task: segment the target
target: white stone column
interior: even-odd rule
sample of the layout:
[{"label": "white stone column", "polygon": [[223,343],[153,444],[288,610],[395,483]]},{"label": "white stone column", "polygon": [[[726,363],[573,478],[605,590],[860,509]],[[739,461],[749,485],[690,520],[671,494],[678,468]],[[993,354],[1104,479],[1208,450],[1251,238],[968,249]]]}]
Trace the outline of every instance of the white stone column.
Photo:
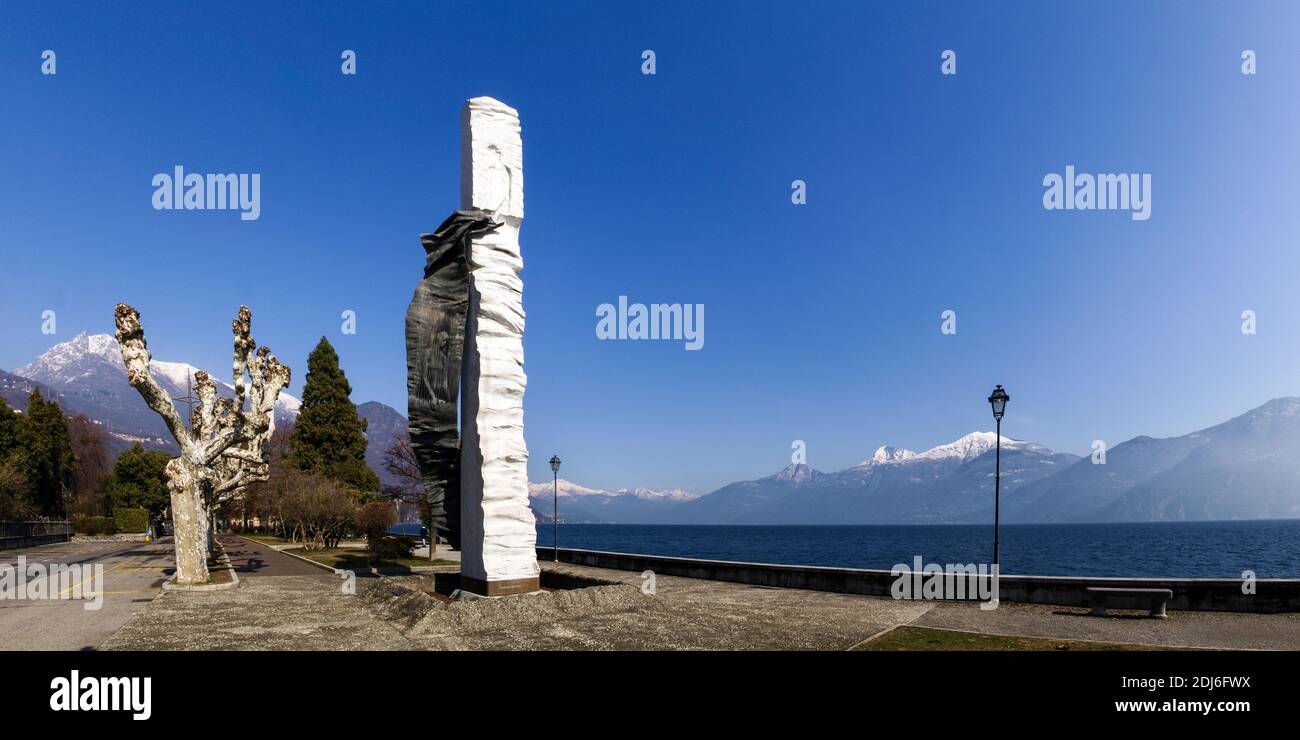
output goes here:
[{"label": "white stone column", "polygon": [[493,232],[473,239],[469,256],[470,296],[463,361],[461,418],[462,438],[461,472],[462,588],[489,596],[533,591],[539,589],[535,521],[527,497],[527,450],[523,433],[523,402],[525,386],[522,339],[525,321],[520,274],[523,266],[518,237],[523,215],[522,145],[518,112],[493,98],[481,97],[467,101],[462,114],[462,147],[461,208],[486,211],[502,224]]}]

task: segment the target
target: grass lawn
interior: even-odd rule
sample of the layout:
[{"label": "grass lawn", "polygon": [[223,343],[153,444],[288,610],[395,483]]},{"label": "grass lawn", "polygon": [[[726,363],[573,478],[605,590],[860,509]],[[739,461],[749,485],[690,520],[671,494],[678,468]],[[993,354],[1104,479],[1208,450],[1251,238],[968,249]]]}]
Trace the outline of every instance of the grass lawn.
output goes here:
[{"label": "grass lawn", "polygon": [[869,642],[855,646],[853,650],[866,651],[1104,651],[1152,651],[1169,649],[1157,646],[1080,641],[1058,639],[979,634],[948,630],[908,626],[901,626]]},{"label": "grass lawn", "polygon": [[[257,542],[275,545],[292,545],[297,544],[278,535],[265,533],[238,533],[238,536],[246,538]],[[352,546],[364,546],[364,540],[344,540],[343,543]]]},{"label": "grass lawn", "polygon": [[288,544],[288,541],[274,534],[250,533],[239,533],[238,536],[259,542],[274,544]]},{"label": "grass lawn", "polygon": [[367,553],[363,550],[334,548],[307,551],[301,547],[284,551],[313,560],[333,568],[346,570],[371,567],[384,568],[406,568],[417,567],[459,565],[457,561],[440,559],[430,560],[426,558],[400,558],[381,560],[370,560]]}]

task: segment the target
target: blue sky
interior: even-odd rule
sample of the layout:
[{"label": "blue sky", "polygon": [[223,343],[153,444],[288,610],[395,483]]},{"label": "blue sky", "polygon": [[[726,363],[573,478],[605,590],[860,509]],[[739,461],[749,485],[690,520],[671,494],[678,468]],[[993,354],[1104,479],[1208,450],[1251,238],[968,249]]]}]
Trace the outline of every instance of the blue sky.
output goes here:
[{"label": "blue sky", "polygon": [[[882,443],[922,449],[992,425],[985,397],[996,382],[1012,393],[1004,433],[1080,454],[1097,438],[1115,444],[1138,434],[1177,435],[1218,422],[1277,396],[1300,394],[1298,258],[1300,7],[1285,4],[1131,3],[555,3],[76,4],[6,3],[0,9],[0,309],[5,317],[0,366],[11,370],[81,331],[110,332],[113,303],[125,299],[141,310],[154,355],[217,369],[229,363],[229,319],[241,302],[253,307],[255,335],[297,371],[292,392],[300,393],[306,354],[322,334],[336,345],[358,402],[375,399],[405,411],[403,316],[424,261],[418,239],[459,205],[459,110],[465,98],[490,94],[521,111],[525,158],[526,431],[532,480],[549,479],[545,460],[561,454],[565,477],[591,486],[713,487],[774,472],[788,464],[792,440],[805,440],[811,466],[829,471],[860,462]],[[1042,177],[1074,164],[1082,171],[1151,173],[1152,218],[1140,223],[1122,212],[1044,211]],[[246,222],[230,211],[153,211],[151,177],[180,163],[190,172],[260,172],[261,218]],[[704,303],[706,347],[689,353],[680,342],[597,341],[595,307],[624,295],[641,303]],[[341,50],[357,50],[358,75],[340,74]],[[958,75],[940,75],[942,50],[957,51]],[[1258,75],[1240,74],[1242,49],[1258,53]],[[42,50],[57,51],[57,76],[40,75]],[[58,311],[58,336],[40,333],[44,309]],[[790,182],[807,181],[808,204],[791,205]],[[957,335],[940,334],[940,313],[957,311]],[[657,75],[641,75],[641,50],[656,51]],[[1241,334],[1241,311],[1257,311],[1258,334]],[[340,334],[342,310],[357,311],[357,334]],[[250,283],[250,263],[268,276]]]}]

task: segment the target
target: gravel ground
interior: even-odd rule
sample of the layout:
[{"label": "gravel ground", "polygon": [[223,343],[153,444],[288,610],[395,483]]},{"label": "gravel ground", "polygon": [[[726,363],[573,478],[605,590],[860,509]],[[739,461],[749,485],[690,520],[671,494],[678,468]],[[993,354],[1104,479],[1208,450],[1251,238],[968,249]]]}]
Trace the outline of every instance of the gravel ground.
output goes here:
[{"label": "gravel ground", "polygon": [[761,588],[683,578],[659,577],[655,596],[642,594],[639,574],[560,566],[572,575],[592,575],[623,583],[508,597],[445,603],[417,590],[427,581],[418,576],[384,579],[358,579],[356,596],[344,594],[335,576],[244,576],[239,589],[197,593],[165,592],[103,645],[103,649],[168,650],[231,649],[310,650],[469,649],[592,649],[596,650],[765,649],[843,650],[892,625],[913,620],[933,605],[814,592]]},{"label": "gravel ground", "polygon": [[[933,606],[928,604],[796,590],[763,588],[694,579],[661,576],[656,579],[654,596],[642,593],[640,574],[546,563],[545,570],[619,583],[498,599],[439,604],[413,599],[398,606],[403,597],[390,593],[388,617],[400,623],[414,644],[431,649],[580,650],[685,650],[718,649],[845,650],[888,627],[913,620]],[[400,585],[404,579],[387,579]]]},{"label": "gravel ground", "polygon": [[205,592],[164,592],[100,647],[105,650],[392,650],[412,647],[394,626],[374,616],[357,597],[342,594],[341,579],[324,572],[314,576],[241,576],[241,587],[229,590]]},{"label": "gravel ground", "polygon": [[1165,621],[1134,615],[1091,617],[1082,609],[1006,603],[992,611],[980,611],[975,604],[908,601],[658,576],[653,596],[642,593],[641,574],[545,562],[546,582],[557,583],[556,574],[578,582],[604,581],[602,585],[499,598],[450,602],[427,593],[442,575],[357,579],[356,595],[343,594],[340,578],[329,575],[248,575],[240,589],[203,593],[164,593],[109,640],[105,649],[232,649],[661,650],[846,650],[894,626],[905,624],[1006,635],[1191,647],[1300,649],[1300,614],[1266,615],[1173,611]]}]

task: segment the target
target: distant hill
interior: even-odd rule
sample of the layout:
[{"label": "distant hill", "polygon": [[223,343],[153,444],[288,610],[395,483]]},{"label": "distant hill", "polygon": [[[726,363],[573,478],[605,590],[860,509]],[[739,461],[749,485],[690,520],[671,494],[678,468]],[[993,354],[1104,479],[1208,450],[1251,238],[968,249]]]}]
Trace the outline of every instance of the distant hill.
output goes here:
[{"label": "distant hill", "polygon": [[39,389],[43,395],[53,398],[57,398],[57,393],[47,386],[0,369],[0,395],[11,408],[25,412],[29,395],[33,389]]},{"label": "distant hill", "polygon": [[1163,439],[1140,436],[1109,449],[1104,465],[1093,465],[1089,459],[1081,460],[1056,476],[1022,488],[1004,501],[1008,521],[1047,522],[1092,522],[1173,521],[1300,518],[1300,398],[1277,398],[1227,422],[1183,436]]},{"label": "distant hill", "polygon": [[367,421],[367,448],[365,456],[366,463],[379,477],[382,483],[389,484],[394,482],[394,477],[385,469],[384,462],[385,453],[393,440],[407,434],[407,420],[400,412],[380,402],[371,401],[357,405],[358,416]]}]

